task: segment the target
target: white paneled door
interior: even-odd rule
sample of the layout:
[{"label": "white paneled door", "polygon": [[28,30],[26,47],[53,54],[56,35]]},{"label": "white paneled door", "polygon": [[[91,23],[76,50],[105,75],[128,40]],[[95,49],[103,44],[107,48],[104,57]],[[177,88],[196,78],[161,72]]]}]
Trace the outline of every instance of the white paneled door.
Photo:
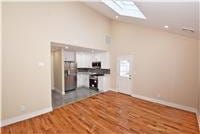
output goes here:
[{"label": "white paneled door", "polygon": [[119,92],[124,93],[130,95],[131,95],[132,91],[132,87],[133,79],[132,81],[133,71],[133,57],[130,55],[126,56],[119,56],[117,59],[117,80],[116,82],[117,86],[116,84],[117,89]]}]

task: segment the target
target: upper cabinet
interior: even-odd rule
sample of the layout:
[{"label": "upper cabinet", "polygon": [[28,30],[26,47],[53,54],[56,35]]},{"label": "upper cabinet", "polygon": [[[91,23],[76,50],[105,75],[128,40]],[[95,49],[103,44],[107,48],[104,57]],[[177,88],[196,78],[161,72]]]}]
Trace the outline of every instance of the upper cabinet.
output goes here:
[{"label": "upper cabinet", "polygon": [[76,59],[76,57],[75,52],[68,51],[64,51],[64,61],[75,61]]},{"label": "upper cabinet", "polygon": [[102,63],[102,58],[100,53],[93,53],[92,56],[92,61],[96,62],[97,61],[101,61]]},{"label": "upper cabinet", "polygon": [[101,68],[105,69],[109,69],[110,67],[110,62],[108,61],[110,61],[109,57],[110,59],[109,54],[108,52],[97,52],[99,53],[94,53],[93,56],[93,60],[91,61],[101,61]]},{"label": "upper cabinet", "polygon": [[87,52],[76,52],[76,60],[78,68],[90,68],[91,66],[91,54]]},{"label": "upper cabinet", "polygon": [[80,68],[91,68],[92,66],[92,62],[99,61],[101,62],[101,68],[106,69],[110,68],[109,55],[109,53],[107,52],[97,52],[93,53],[89,52],[76,52],[76,61],[79,69]]}]

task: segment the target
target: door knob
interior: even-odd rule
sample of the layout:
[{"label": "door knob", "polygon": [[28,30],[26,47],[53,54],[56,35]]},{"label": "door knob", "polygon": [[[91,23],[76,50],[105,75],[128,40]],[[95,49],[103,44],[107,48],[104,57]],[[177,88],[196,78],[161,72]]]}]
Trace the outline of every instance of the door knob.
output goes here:
[{"label": "door knob", "polygon": [[129,75],[129,79],[132,79],[132,75]]}]

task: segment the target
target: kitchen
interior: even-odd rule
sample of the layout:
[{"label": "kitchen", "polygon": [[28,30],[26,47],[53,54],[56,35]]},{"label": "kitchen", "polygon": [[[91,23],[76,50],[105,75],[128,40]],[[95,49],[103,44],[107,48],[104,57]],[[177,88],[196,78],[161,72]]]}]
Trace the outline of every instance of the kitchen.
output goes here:
[{"label": "kitchen", "polygon": [[93,49],[75,46],[58,43],[53,42],[52,45],[51,55],[52,63],[51,68],[52,68],[51,72],[52,90],[52,104],[55,109],[66,104],[83,99],[102,92],[106,91],[110,89],[110,64],[109,53],[103,50]]}]

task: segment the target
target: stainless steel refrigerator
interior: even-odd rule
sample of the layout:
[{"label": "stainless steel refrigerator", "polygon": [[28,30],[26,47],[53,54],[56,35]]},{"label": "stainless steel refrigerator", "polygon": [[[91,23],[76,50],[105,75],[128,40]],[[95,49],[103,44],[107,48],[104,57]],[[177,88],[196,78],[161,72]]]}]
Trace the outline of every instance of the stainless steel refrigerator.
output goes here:
[{"label": "stainless steel refrigerator", "polygon": [[65,69],[64,73],[65,71],[65,91],[67,91],[72,90],[77,88],[77,63],[69,61],[65,61],[64,67]]}]

